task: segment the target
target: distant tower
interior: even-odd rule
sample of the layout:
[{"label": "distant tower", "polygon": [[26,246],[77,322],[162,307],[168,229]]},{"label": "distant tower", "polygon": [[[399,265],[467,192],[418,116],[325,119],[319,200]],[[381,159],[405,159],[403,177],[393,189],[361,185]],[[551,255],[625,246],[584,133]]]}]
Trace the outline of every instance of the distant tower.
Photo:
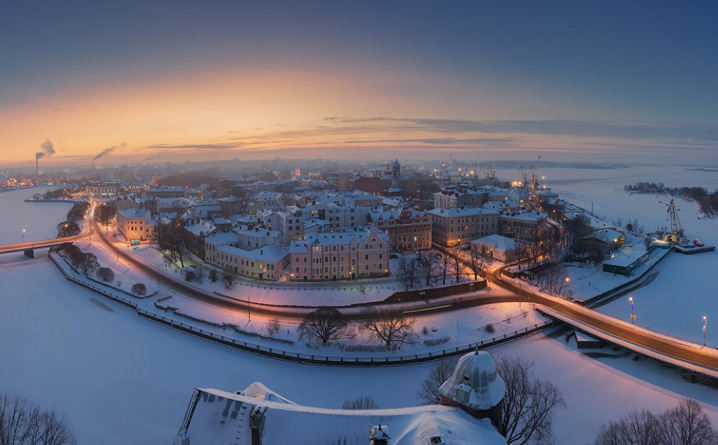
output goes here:
[{"label": "distant tower", "polygon": [[392,167],[392,187],[398,188],[400,187],[401,177],[401,166],[398,160],[399,159],[396,159]]},{"label": "distant tower", "polygon": [[489,353],[477,350],[460,358],[451,377],[439,387],[440,404],[458,407],[477,418],[489,418],[494,426],[498,425],[501,420],[501,404],[506,391],[506,385],[502,378],[497,374],[494,360]]}]

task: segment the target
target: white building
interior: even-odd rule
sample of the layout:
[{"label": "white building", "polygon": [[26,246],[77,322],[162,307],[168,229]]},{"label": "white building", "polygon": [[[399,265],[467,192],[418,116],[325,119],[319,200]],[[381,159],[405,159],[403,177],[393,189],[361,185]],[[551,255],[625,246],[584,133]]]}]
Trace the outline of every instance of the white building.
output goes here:
[{"label": "white building", "polygon": [[498,232],[499,212],[495,210],[483,209],[475,207],[468,207],[464,208],[434,209],[427,212],[430,216],[432,220],[432,242],[442,246],[449,247],[464,244],[474,239],[497,233]]},{"label": "white building", "polygon": [[467,354],[460,359],[452,377],[440,387],[441,401],[439,405],[427,405],[404,408],[354,410],[323,408],[300,405],[274,392],[260,383],[253,383],[243,391],[229,392],[213,389],[195,389],[173,445],[205,445],[224,444],[249,445],[330,444],[355,445],[506,445],[506,439],[495,429],[505,391],[504,381],[497,375],[493,360],[487,352]]}]

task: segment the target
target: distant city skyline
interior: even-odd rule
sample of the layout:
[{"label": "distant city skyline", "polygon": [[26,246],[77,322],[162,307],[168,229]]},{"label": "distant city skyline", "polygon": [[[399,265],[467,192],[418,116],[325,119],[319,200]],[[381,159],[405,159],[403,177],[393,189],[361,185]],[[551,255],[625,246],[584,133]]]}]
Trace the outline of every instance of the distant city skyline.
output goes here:
[{"label": "distant city skyline", "polygon": [[718,32],[714,25],[717,8],[714,3],[622,2],[595,4],[517,2],[513,3],[427,2],[357,3],[215,2],[210,5],[191,2],[129,2],[113,6],[69,1],[44,5],[20,3],[4,6],[0,21],[0,142],[3,165],[33,165],[42,144],[51,141],[55,153],[42,161],[46,166],[68,163],[104,163],[208,159],[311,158],[344,159],[436,159],[453,155],[458,159],[534,159],[538,154],[550,161],[718,164],[718,62],[713,55]]}]

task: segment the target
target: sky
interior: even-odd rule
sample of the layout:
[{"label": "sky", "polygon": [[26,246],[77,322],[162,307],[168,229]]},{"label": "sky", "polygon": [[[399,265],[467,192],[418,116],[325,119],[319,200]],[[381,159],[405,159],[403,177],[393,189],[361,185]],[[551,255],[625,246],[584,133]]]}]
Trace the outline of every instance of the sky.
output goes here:
[{"label": "sky", "polygon": [[536,159],[571,161],[718,165],[718,5],[714,2],[613,1],[597,2],[553,1],[210,1],[9,1],[0,3],[0,164],[32,163],[49,141],[55,153],[43,156],[43,164],[88,163],[104,151],[97,163],[209,159],[311,158],[420,160],[425,159]]}]

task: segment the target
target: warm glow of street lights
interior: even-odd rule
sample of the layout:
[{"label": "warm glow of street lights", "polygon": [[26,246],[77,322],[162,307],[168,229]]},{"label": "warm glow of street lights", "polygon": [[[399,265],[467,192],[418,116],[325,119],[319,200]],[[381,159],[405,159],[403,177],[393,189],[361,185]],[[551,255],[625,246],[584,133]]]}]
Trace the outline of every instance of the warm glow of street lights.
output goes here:
[{"label": "warm glow of street lights", "polygon": [[703,330],[704,341],[704,345],[705,347],[707,343],[706,343],[707,325],[707,316],[704,315],[703,318],[704,323]]},{"label": "warm glow of street lights", "polygon": [[630,317],[631,321],[631,324],[634,324],[634,319],[635,321],[636,317],[634,313],[634,300],[632,296],[628,298],[631,306],[631,313]]}]

